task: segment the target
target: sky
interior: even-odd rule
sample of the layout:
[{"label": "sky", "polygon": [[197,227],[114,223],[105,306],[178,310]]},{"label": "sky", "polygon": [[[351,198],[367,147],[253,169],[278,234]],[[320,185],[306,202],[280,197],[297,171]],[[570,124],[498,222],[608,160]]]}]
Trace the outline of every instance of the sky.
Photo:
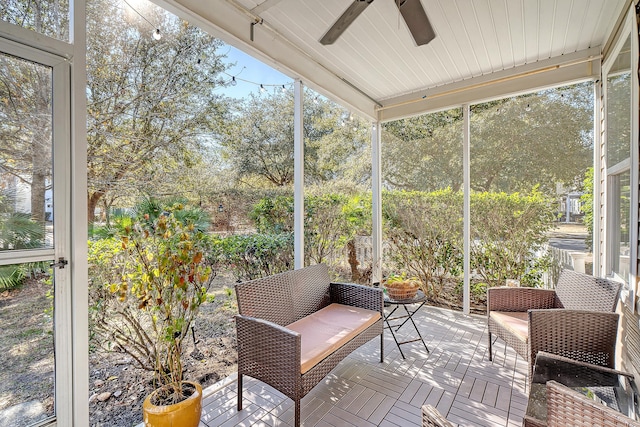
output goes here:
[{"label": "sky", "polygon": [[[226,55],[225,63],[235,64],[227,70],[229,80],[232,76],[236,76],[237,85],[233,86],[230,85],[225,88],[221,88],[221,92],[230,97],[237,98],[246,98],[251,92],[256,93],[260,93],[260,84],[264,85],[265,89],[271,91],[275,89],[281,90],[283,84],[288,88],[292,87],[293,80],[285,75],[247,54],[229,45],[225,44],[216,52]],[[153,27],[155,24],[149,21],[153,15],[152,8],[158,7],[146,0],[122,0],[122,7],[131,15],[132,19],[144,19]]]},{"label": "sky", "polygon": [[260,93],[260,84],[263,84],[266,90],[273,91],[274,89],[281,90],[283,84],[289,90],[294,80],[247,54],[229,45],[226,45],[217,51],[227,55],[225,62],[231,64],[235,64],[228,69],[227,73],[236,77],[237,84],[234,86],[229,86],[220,90],[227,96],[235,98],[245,98],[251,93]]}]

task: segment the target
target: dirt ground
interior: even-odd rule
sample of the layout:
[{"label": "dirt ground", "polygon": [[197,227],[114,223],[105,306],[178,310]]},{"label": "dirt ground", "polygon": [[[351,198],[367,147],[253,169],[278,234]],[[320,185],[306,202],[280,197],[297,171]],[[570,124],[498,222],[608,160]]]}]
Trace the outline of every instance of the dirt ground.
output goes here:
[{"label": "dirt ground", "polygon": [[[185,376],[187,380],[193,380],[200,383],[204,388],[215,383],[236,371],[237,359],[234,316],[237,312],[235,296],[230,290],[234,280],[224,276],[217,277],[210,292],[216,296],[213,302],[203,304],[194,328],[196,344],[192,339],[187,341],[185,368]],[[129,357],[123,354],[106,354],[94,351],[90,356],[90,389],[89,406],[91,427],[130,427],[142,422],[142,404],[144,399],[153,389],[151,384],[152,374],[137,368]]]},{"label": "dirt ground", "polygon": [[50,308],[52,300],[46,296],[51,287],[41,277],[36,279],[28,279],[20,289],[0,292],[0,323],[2,330],[0,337],[0,406],[0,425],[5,425],[8,408],[27,402],[30,408],[37,408],[29,418],[29,423],[44,419],[53,415],[54,368],[53,363],[53,333]]},{"label": "dirt ground", "polygon": [[[54,379],[52,322],[50,309],[52,300],[46,296],[52,286],[46,284],[45,277],[27,280],[20,288],[0,293],[0,324],[3,330],[0,339],[0,425],[14,424],[7,414],[18,405],[26,403],[30,413],[28,420],[21,414],[20,421],[27,425],[52,416],[54,411]],[[90,427],[130,427],[142,422],[142,401],[152,390],[151,380],[152,374],[137,368],[129,357],[123,354],[107,354],[95,351],[93,345],[90,354],[90,394],[89,399]],[[203,304],[194,328],[196,345],[191,338],[187,343],[186,378],[197,381],[205,387],[226,377],[236,370],[237,360],[234,315],[237,311],[234,294],[228,289],[234,282],[229,277],[218,276],[210,292],[216,296],[213,302]]]}]

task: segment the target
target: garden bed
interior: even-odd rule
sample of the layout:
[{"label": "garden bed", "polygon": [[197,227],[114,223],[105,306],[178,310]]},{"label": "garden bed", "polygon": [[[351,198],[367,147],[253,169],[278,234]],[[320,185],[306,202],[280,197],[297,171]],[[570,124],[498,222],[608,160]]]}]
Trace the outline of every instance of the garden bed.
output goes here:
[{"label": "garden bed", "polygon": [[[50,287],[43,278],[27,280],[20,288],[0,293],[0,323],[3,327],[0,343],[1,354],[16,354],[0,372],[0,412],[23,402],[37,402],[40,413],[35,415],[32,421],[43,419],[53,414],[53,369],[51,319],[46,313],[51,301],[45,294]],[[142,421],[142,403],[144,398],[153,388],[151,384],[152,374],[135,367],[130,358],[123,354],[106,354],[95,350],[91,342],[89,396],[90,427],[130,427]],[[186,378],[200,382],[205,387],[215,383],[236,371],[237,356],[233,315],[237,312],[234,294],[226,287],[234,282],[229,277],[217,277],[210,291],[215,295],[215,301],[203,304],[195,327],[196,347],[190,338],[187,343]]]},{"label": "garden bed", "polygon": [[[237,371],[237,358],[234,316],[237,312],[235,296],[228,286],[233,285],[233,279],[222,276],[215,279],[210,292],[216,296],[213,302],[205,303],[200,307],[200,313],[194,329],[196,342],[194,347],[193,335],[186,343],[186,379],[198,382],[205,388]],[[136,368],[131,359],[125,354],[105,354],[101,352],[91,352],[90,357],[90,394],[89,403],[91,427],[129,427],[142,422],[142,401],[153,389],[151,382],[153,375],[149,372]]]}]

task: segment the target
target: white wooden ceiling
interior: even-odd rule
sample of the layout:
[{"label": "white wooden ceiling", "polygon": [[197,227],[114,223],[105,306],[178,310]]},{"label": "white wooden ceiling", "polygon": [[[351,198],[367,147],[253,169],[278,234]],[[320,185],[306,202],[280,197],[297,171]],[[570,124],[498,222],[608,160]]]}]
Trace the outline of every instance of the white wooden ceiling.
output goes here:
[{"label": "white wooden ceiling", "polygon": [[[160,4],[226,41],[323,93],[375,119],[387,119],[445,107],[452,103],[499,96],[528,87],[549,85],[595,76],[599,71],[600,53],[624,10],[628,7],[630,0],[421,0],[437,37],[428,45],[417,47],[392,0],[375,0],[342,35],[333,45],[324,46],[317,42],[351,2],[343,0],[157,0]],[[251,22],[256,22],[251,40]],[[451,96],[465,92],[467,97]],[[555,72],[542,77],[547,70]]]}]

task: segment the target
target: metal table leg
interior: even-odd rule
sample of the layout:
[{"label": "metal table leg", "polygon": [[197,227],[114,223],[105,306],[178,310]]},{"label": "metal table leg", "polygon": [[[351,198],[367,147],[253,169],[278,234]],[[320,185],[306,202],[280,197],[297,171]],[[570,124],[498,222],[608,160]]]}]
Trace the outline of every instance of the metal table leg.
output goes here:
[{"label": "metal table leg", "polygon": [[[401,345],[413,342],[420,341],[422,342],[427,352],[431,352],[428,348],[413,319],[413,316],[427,301],[421,301],[420,305],[412,311],[408,308],[406,303],[390,303],[396,305],[391,312],[383,318],[386,324],[385,329],[389,329],[403,359],[406,358],[402,350]],[[408,322],[410,321],[418,335],[418,338],[405,341],[398,341],[398,340],[394,331],[394,327],[396,332]],[[402,305],[406,313],[405,315],[392,317],[401,304]],[[389,322],[400,319],[405,319],[401,324],[393,325]]]}]

